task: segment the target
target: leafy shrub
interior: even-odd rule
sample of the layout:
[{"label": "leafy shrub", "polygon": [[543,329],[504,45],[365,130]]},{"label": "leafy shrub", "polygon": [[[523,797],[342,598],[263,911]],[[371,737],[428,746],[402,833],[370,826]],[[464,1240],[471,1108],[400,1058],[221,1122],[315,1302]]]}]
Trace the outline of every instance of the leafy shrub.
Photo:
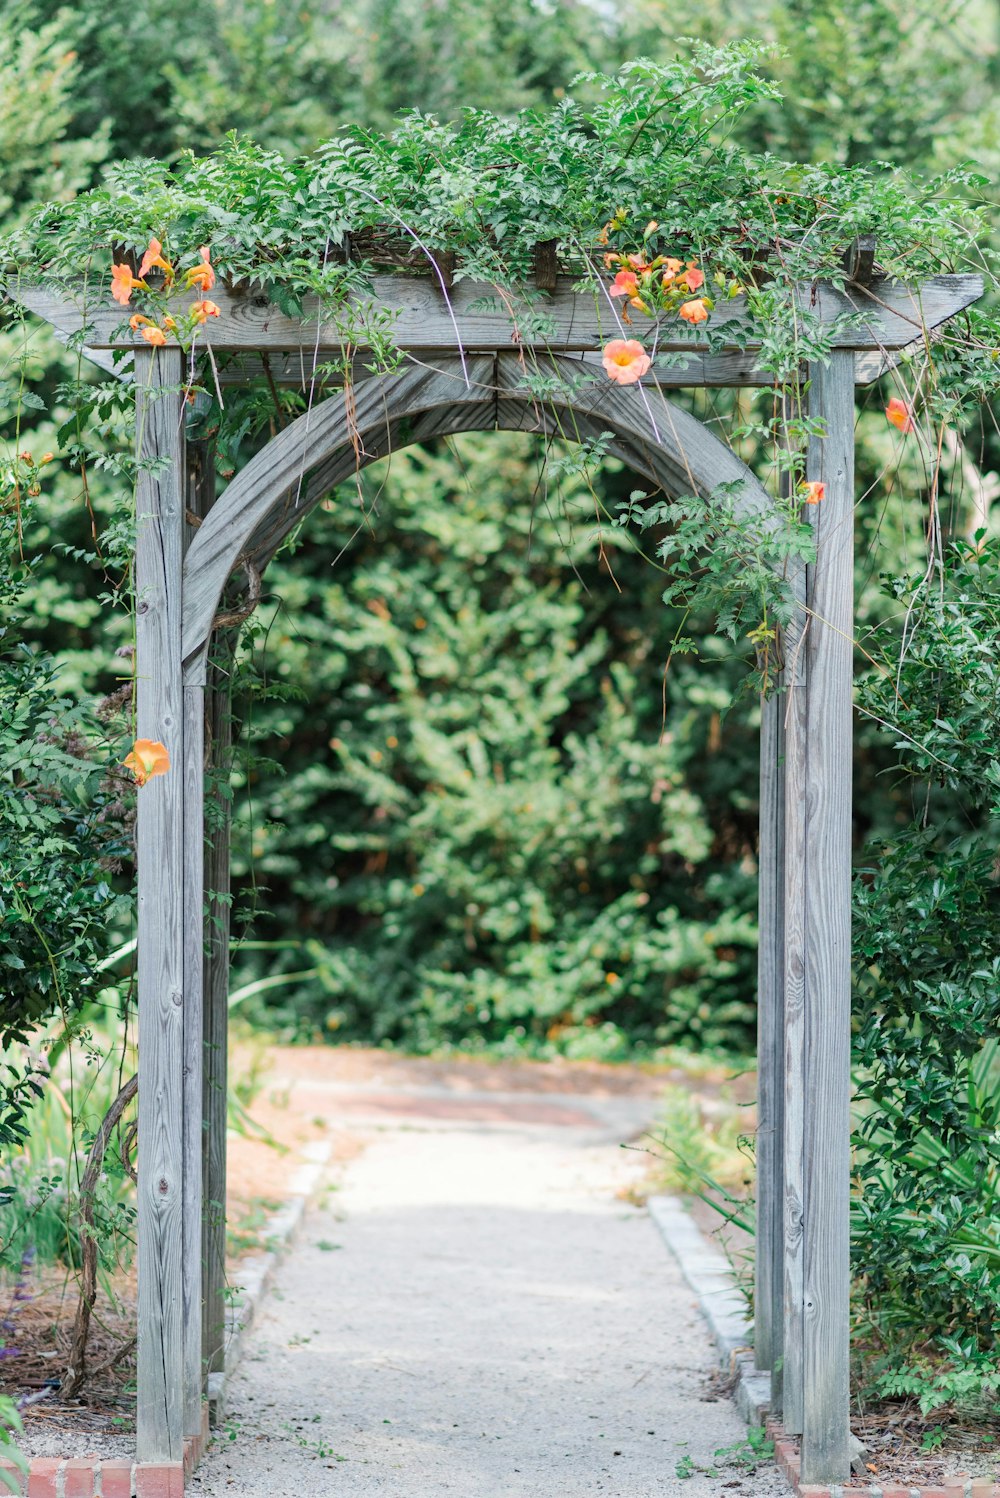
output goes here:
[{"label": "leafy shrub", "polygon": [[4,1076],[0,1091],[0,1147],[24,1137],[26,1107],[42,1088],[27,1049],[35,1026],[58,1011],[67,1020],[100,986],[99,962],[108,949],[110,923],[128,904],[113,888],[110,869],[125,855],[125,805],[115,799],[114,787],[105,785],[109,756],[106,731],[86,707],[59,694],[55,662],[18,642],[16,622],[19,600],[34,571],[19,556],[19,512],[0,513],[0,871],[0,1043],[4,1050]]},{"label": "leafy shrub", "polygon": [[[506,1044],[611,1057],[637,1044],[743,1048],[754,1026],[756,769],[754,733],[745,716],[718,723],[737,670],[727,644],[707,634],[706,661],[663,664],[682,611],[664,611],[661,580],[614,524],[595,534],[593,496],[575,482],[532,503],[538,470],[526,440],[492,435],[426,451],[407,451],[361,478],[372,518],[357,532],[357,491],[345,490],[308,524],[292,559],[279,558],[267,575],[278,596],[261,609],[251,681],[238,706],[258,760],[238,775],[237,899],[245,904],[263,884],[254,935],[281,939],[296,931],[309,950],[240,954],[237,982],[309,970],[310,978],[261,989],[243,1007],[300,1031],[418,1046]],[[613,490],[623,480],[610,468],[603,480]]]},{"label": "leafy shrub", "polygon": [[994,754],[1000,728],[1000,544],[953,545],[936,576],[892,583],[891,592],[906,612],[907,627],[897,675],[873,676],[864,687],[861,706],[894,730],[901,772],[909,779],[918,815],[912,824],[869,850],[878,862],[857,879],[856,949],[859,962],[855,1047],[858,1068],[857,1193],[853,1234],[861,1317],[880,1354],[872,1366],[884,1393],[918,1393],[925,1408],[996,1387],[995,1351],[1000,1330],[1000,904],[996,856],[1000,817],[1000,776]]}]

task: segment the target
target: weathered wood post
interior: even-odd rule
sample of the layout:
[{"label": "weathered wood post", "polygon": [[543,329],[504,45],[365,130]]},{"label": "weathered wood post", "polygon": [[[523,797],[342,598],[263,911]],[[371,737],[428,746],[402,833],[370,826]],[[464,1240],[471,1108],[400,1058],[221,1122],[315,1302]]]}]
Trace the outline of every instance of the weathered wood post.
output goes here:
[{"label": "weathered wood post", "polygon": [[204,838],[204,759],[205,715],[204,688],[200,685],[183,686],[184,717],[184,1005],[184,1097],[183,1328],[184,1436],[198,1437],[202,1429],[202,1399],[204,1384],[202,1320],[203,1247],[202,1240],[203,1096]]},{"label": "weathered wood post", "polygon": [[139,466],[136,484],[136,712],[138,737],[162,742],[170,757],[170,770],[139,789],[137,831],[138,895],[139,1149],[138,1170],[138,1328],[137,1455],[143,1463],[181,1460],[184,1428],[184,1044],[185,930],[183,832],[185,775],[181,665],[181,596],[185,467],[181,351],[165,348],[135,351],[137,452],[140,462],[167,459],[166,467]]},{"label": "weathered wood post", "polygon": [[809,623],[807,637],[808,716],[805,760],[806,852],[805,909],[805,1188],[802,1325],[804,1338],[802,1453],[802,1483],[838,1482],[849,1479],[850,1119],[852,704],[854,613],[854,363],[848,352],[833,351],[829,363],[810,366],[809,414],[822,420],[825,434],[810,439],[808,477],[826,484],[825,498],[811,511],[817,539],[817,560],[808,575]]},{"label": "weathered wood post", "polygon": [[[187,745],[193,786],[188,802],[190,833],[186,833],[189,945],[198,944],[198,965],[190,964],[191,990],[186,1037],[188,1068],[187,1151],[191,1166],[191,1191],[199,1183],[199,1212],[186,1221],[185,1258],[190,1269],[186,1327],[186,1434],[199,1434],[205,1395],[212,1410],[210,1376],[224,1371],[226,1316],[225,1291],[230,885],[230,802],[227,785],[231,758],[231,675],[237,633],[231,629],[215,632],[207,659],[185,674],[183,689],[193,735]],[[215,458],[211,442],[189,443],[187,540],[188,545],[215,504]]]},{"label": "weathered wood post", "polygon": [[805,1055],[804,983],[805,979],[805,892],[808,858],[806,821],[807,697],[807,635],[811,626],[806,613],[807,571],[800,563],[790,573],[789,580],[797,605],[783,639],[783,683],[785,690],[781,702],[783,750],[783,951],[782,1172],[781,1187],[783,1315],[780,1379],[782,1422],[787,1433],[801,1434],[803,1416],[803,1266]]},{"label": "weathered wood post", "polygon": [[[202,682],[184,680],[186,775],[185,815],[186,964],[185,1023],[185,1435],[198,1436],[202,1431],[209,1356],[208,1293],[212,1278],[209,1256],[211,1207],[208,1155],[209,1080],[213,1075],[213,1060],[206,1037],[212,1022],[210,996],[217,984],[217,954],[212,938],[211,912],[205,907],[215,870],[210,867],[210,843],[206,827],[206,774],[214,730],[213,698]],[[206,442],[188,443],[185,551],[215,499],[214,449]],[[226,877],[228,881],[228,840],[226,844]],[[226,1082],[223,1077],[223,1119]],[[214,821],[214,797],[209,808]]]},{"label": "weathered wood post", "polygon": [[772,694],[761,703],[759,844],[758,855],[759,898],[758,1005],[758,1069],[756,1151],[757,1188],[754,1317],[754,1344],[756,1367],[772,1370],[772,1410],[775,1406],[774,1391],[780,1375],[782,1333],[782,1246],[781,1213],[783,1170],[783,933],[783,696]]},{"label": "weathered wood post", "polygon": [[[756,1154],[757,1170],[754,1308],[754,1346],[756,1367],[771,1372],[771,1413],[777,1416],[782,1411],[784,1268],[784,1164],[785,970],[785,674],[782,655],[787,641],[780,639],[773,653],[776,679],[761,704],[758,866],[758,1068]],[[789,396],[784,397],[778,446],[788,449]],[[788,472],[777,473],[779,492],[787,494],[791,480]],[[792,587],[804,592],[804,577],[791,578]]]},{"label": "weathered wood post", "polygon": [[205,690],[209,791],[205,854],[205,880],[208,914],[204,985],[204,1105],[203,1341],[206,1372],[209,1377],[224,1372],[226,1316],[225,1290],[229,949],[230,927],[230,838],[231,804],[227,790],[232,741],[231,674],[235,641],[233,631],[217,633],[209,655]]}]

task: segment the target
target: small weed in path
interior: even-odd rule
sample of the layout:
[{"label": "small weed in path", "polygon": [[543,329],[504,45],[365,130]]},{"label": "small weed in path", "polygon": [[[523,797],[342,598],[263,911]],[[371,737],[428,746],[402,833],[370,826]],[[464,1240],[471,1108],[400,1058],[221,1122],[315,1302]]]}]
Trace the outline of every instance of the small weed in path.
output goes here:
[{"label": "small weed in path", "polygon": [[[348,1461],[346,1457],[338,1453],[321,1438],[310,1439],[298,1428],[285,1421],[282,1427],[300,1448],[322,1460],[340,1462]],[[313,1416],[313,1423],[319,1422],[320,1416]]]},{"label": "small weed in path", "polygon": [[682,1480],[700,1474],[716,1478],[728,1471],[754,1472],[761,1464],[771,1461],[774,1455],[774,1443],[767,1438],[764,1427],[756,1427],[749,1430],[745,1439],[730,1446],[718,1448],[714,1453],[714,1464],[710,1467],[701,1466],[688,1454],[683,1455],[675,1465],[675,1475]]}]

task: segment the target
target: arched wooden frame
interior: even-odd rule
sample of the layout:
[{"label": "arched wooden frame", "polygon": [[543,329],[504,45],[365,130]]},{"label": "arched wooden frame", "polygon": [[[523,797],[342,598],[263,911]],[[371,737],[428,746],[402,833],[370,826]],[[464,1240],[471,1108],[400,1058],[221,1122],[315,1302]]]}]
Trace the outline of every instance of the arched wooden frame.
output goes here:
[{"label": "arched wooden frame", "polygon": [[[774,503],[748,469],[698,421],[665,398],[660,385],[764,385],[734,307],[732,343],[718,351],[690,350],[688,364],[630,389],[610,386],[591,362],[610,332],[607,314],[564,284],[557,285],[545,338],[518,338],[528,354],[512,353],[509,311],[482,312],[482,287],[460,282],[446,311],[429,285],[390,277],[374,281],[375,302],[395,316],[395,336],[412,360],[399,374],[358,379],[349,405],[338,393],[298,418],[247,465],[215,505],[211,457],[184,443],[183,354],[169,345],[153,353],[133,338],[138,452],[145,459],[136,488],[137,733],[167,745],[173,769],[140,792],[138,830],[140,1088],[138,1458],[145,1463],[181,1459],[185,1440],[202,1432],[206,1386],[223,1364],[228,828],[219,819],[205,845],[205,770],[226,756],[225,666],[208,660],[222,590],[234,571],[261,572],[282,540],[340,479],[404,444],[462,430],[523,429],[584,441],[611,432],[611,451],[666,493],[711,496],[721,484],[736,484],[740,505],[766,517]],[[828,1484],[849,1477],[849,1097],[854,385],[874,377],[906,346],[982,294],[977,277],[936,277],[913,289],[886,282],[848,292],[822,286],[803,288],[802,300],[824,320],[861,312],[864,320],[836,328],[830,360],[801,371],[820,432],[810,443],[806,476],[826,485],[825,500],[811,511],[818,561],[790,578],[798,609],[782,643],[782,691],[763,704],[761,738],[758,1177],[755,1350],[758,1367],[772,1370],[772,1403],[789,1433],[802,1435],[802,1481]],[[265,302],[218,293],[222,311],[212,345],[244,360],[221,378],[236,383],[265,367],[270,378],[311,386],[310,368],[339,344],[312,308],[297,322]],[[20,286],[15,297],[66,337],[84,327],[93,357],[130,341],[117,310]]]},{"label": "arched wooden frame", "polygon": [[[737,485],[738,505],[765,516],[773,510],[773,499],[732,451],[693,417],[654,389],[614,387],[577,359],[546,359],[541,372],[560,376],[562,390],[538,402],[525,388],[525,367],[516,354],[449,359],[355,385],[349,407],[339,391],[280,433],[238,475],[190,539],[182,567],[181,651],[171,655],[170,693],[183,695],[183,728],[169,748],[185,766],[182,806],[149,832],[158,850],[141,853],[155,886],[156,912],[147,934],[156,951],[143,951],[144,970],[163,973],[170,959],[161,942],[173,927],[163,911],[164,889],[183,890],[187,915],[175,929],[173,963],[181,962],[189,1105],[188,1225],[197,1221],[195,1120],[201,1091],[196,1062],[204,1017],[199,1018],[204,982],[193,937],[199,932],[201,818],[198,799],[204,740],[204,690],[212,625],[227,579],[248,562],[261,571],[283,539],[337,482],[401,445],[456,431],[495,429],[536,430],[582,441],[609,431],[612,451],[667,494],[701,494],[708,502],[721,485]],[[839,878],[824,879],[813,988],[824,1021],[813,1043],[811,1075],[805,1079],[801,976],[805,963],[805,917],[789,925],[782,959],[790,964],[793,1023],[777,1015],[778,972],[772,964],[767,977],[772,995],[760,1008],[771,1056],[761,1067],[766,1091],[759,1136],[762,1180],[782,1178],[782,1194],[790,1191],[787,1229],[782,1233],[780,1197],[762,1192],[760,1233],[769,1270],[758,1288],[759,1356],[773,1365],[764,1343],[784,1344],[784,1318],[773,1306],[788,1300],[788,1344],[803,1345],[805,1256],[812,1243],[815,1285],[811,1302],[822,1309],[822,1349],[808,1373],[785,1353],[785,1420],[805,1433],[805,1408],[829,1412],[820,1461],[829,1466],[833,1441],[846,1450],[846,1237],[838,1244],[834,1218],[847,1222],[847,1057],[843,1043],[836,1060],[820,1066],[836,1030],[846,1039],[850,830],[850,708],[853,491],[850,461],[830,466],[825,444],[812,470],[829,485],[821,516],[836,543],[824,547],[841,632],[822,631],[819,669],[827,683],[840,671],[840,690],[831,731],[811,751],[819,818],[832,781],[842,787],[827,829],[838,844]],[[802,1121],[790,1108],[789,1121],[797,1130],[794,1165],[785,1171],[775,1112],[783,1098],[782,1072],[793,1096],[808,1086],[826,1133],[813,1153],[812,1178],[830,1177],[827,1192],[807,1223],[803,1218],[806,1143]],[[219,1253],[204,1254],[192,1233],[180,1271],[187,1337],[187,1376],[189,1433],[199,1418],[197,1373],[203,1354],[197,1304],[198,1263],[219,1265]],[[835,356],[846,390],[846,454],[849,459],[853,424],[853,354]],[[771,738],[779,732],[785,698],[768,705]],[[151,705],[148,733],[167,724],[162,703]],[[800,797],[808,748],[803,730],[801,773],[790,781]],[[204,1285],[205,1300],[217,1303],[222,1286],[220,1279]],[[794,667],[794,689],[801,689],[807,676],[804,656]],[[789,873],[795,899],[805,892],[801,872]],[[162,1343],[177,1352],[176,1329],[163,1328]],[[222,1053],[216,994],[213,1053]],[[147,1305],[141,1322],[147,1329],[162,1307]],[[182,878],[164,876],[174,857],[184,866]],[[157,1077],[145,1094],[165,1095],[165,1078]],[[782,1064],[774,1050],[781,1034],[790,1048]],[[792,582],[806,602],[805,569]],[[220,1200],[222,1184],[207,1186],[209,1201]],[[777,864],[764,834],[764,862]],[[767,783],[781,774],[776,755]],[[158,1357],[144,1373],[159,1377]],[[140,611],[147,595],[140,582]]]}]

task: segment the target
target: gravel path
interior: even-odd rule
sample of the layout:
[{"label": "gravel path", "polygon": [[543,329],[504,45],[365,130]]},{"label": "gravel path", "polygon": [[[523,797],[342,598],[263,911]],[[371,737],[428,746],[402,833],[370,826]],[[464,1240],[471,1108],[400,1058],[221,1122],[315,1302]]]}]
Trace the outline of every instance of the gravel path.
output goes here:
[{"label": "gravel path", "polygon": [[466,1121],[435,1103],[429,1088],[424,1101],[388,1123],[377,1098],[354,1098],[355,1125],[367,1144],[323,1205],[312,1210],[248,1341],[242,1366],[229,1388],[227,1420],[193,1480],[192,1491],[216,1498],[348,1498],[390,1493],[398,1498],[543,1498],[653,1498],[780,1494],[786,1491],[772,1468],[751,1472],[715,1452],[742,1442],[744,1430],[732,1404],[711,1391],[713,1361],[704,1324],[650,1220],[618,1195],[641,1171],[644,1158],[617,1145],[635,1125],[635,1100],[623,1100],[619,1120],[609,1099],[546,1099],[541,1112],[502,1098],[465,1098]]}]

